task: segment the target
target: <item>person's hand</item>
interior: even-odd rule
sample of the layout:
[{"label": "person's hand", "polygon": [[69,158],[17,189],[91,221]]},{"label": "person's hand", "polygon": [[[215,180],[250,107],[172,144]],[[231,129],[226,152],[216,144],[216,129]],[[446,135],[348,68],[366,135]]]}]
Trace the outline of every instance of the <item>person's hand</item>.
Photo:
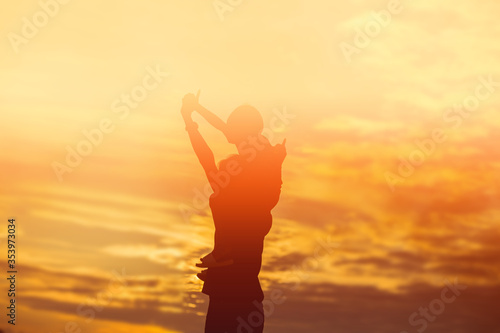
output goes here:
[{"label": "person's hand", "polygon": [[[212,253],[209,254],[201,258],[200,259],[201,262],[203,266],[209,267],[215,265],[217,262],[215,258]],[[200,267],[202,266],[198,266],[198,264],[197,263],[197,266]]]},{"label": "person's hand", "polygon": [[209,254],[202,258],[200,258],[201,263],[196,263],[196,267],[206,268],[221,267],[231,265],[234,263],[234,259],[230,259],[219,262],[216,260],[212,253]]},{"label": "person's hand", "polygon": [[198,99],[199,101],[200,90],[199,90],[196,95],[189,93],[184,96],[182,102],[183,102],[182,106],[181,111],[184,114],[190,114],[195,110],[198,108],[199,104]]}]

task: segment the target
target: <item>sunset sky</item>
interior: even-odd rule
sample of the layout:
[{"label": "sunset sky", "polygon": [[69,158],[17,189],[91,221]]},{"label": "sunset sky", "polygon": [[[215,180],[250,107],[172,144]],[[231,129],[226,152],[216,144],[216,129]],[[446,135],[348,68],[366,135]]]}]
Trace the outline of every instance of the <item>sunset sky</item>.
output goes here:
[{"label": "sunset sky", "polygon": [[[208,303],[193,264],[213,247],[213,223],[204,192],[207,181],[189,142],[180,113],[182,96],[201,89],[200,103],[224,119],[238,106],[247,102],[262,112],[267,135],[273,145],[287,139],[281,200],[273,211],[274,224],[266,239],[260,278],[267,301],[266,333],[328,332],[339,333],[459,333],[500,332],[498,301],[500,294],[500,30],[500,1],[394,1],[212,0],[175,1],[159,0],[83,1],[29,0],[5,3],[0,12],[0,160],[0,193],[2,250],[6,259],[7,218],[17,219],[17,316],[14,328],[3,314],[0,327],[4,332],[61,333],[80,328],[82,333],[191,333],[202,332]],[[200,129],[219,160],[237,150],[196,114]],[[457,282],[463,289],[430,321],[412,315],[421,309],[441,303],[444,288]],[[8,305],[6,278],[2,278],[2,306]],[[281,294],[279,304],[269,300],[272,292]],[[7,276],[5,258],[1,270]],[[79,149],[87,156],[75,157]]]}]

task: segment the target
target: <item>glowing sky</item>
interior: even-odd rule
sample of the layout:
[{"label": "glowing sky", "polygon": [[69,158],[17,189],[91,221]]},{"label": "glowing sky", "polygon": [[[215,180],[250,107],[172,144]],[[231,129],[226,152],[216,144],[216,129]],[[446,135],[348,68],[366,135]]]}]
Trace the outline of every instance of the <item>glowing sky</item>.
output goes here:
[{"label": "glowing sky", "polygon": [[[260,110],[266,122],[266,134],[274,145],[286,138],[288,154],[283,166],[283,188],[280,202],[274,210],[274,225],[266,240],[260,279],[267,297],[276,290],[285,297],[265,321],[267,333],[323,332],[356,333],[416,332],[423,324],[411,325],[408,317],[439,298],[448,281],[468,286],[433,321],[429,320],[424,332],[496,332],[499,328],[497,299],[500,294],[500,156],[498,146],[500,139],[500,30],[498,1],[402,1],[395,14],[361,43],[357,33],[377,22],[372,12],[389,11],[391,1],[364,1],[244,0],[219,16],[211,1],[119,1],[73,0],[52,10],[54,15],[29,38],[23,37],[23,26],[42,10],[38,1],[4,3],[0,18],[0,139],[2,238],[6,238],[8,217],[17,218],[19,275],[18,322],[14,331],[3,318],[0,328],[7,332],[62,332],[71,321],[85,333],[141,331],[147,333],[202,332],[207,302],[193,264],[212,247],[213,222],[202,196],[206,180],[189,143],[179,111],[183,94],[201,89],[201,103],[225,119],[236,106],[247,102]],[[83,148],[86,132],[101,127],[103,121],[112,127],[70,171],[56,175],[54,162],[66,165],[67,149]],[[236,151],[220,134],[196,117],[218,160]],[[124,94],[146,92],[135,105],[122,101]],[[340,45],[357,48],[347,59]],[[22,43],[13,43],[14,34],[25,38]]]}]

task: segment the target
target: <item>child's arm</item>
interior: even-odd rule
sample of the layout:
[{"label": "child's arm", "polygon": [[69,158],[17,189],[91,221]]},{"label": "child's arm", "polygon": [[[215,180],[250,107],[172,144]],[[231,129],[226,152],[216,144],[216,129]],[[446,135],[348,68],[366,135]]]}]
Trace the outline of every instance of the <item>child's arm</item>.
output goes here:
[{"label": "child's arm", "polygon": [[196,111],[204,118],[215,128],[221,131],[226,137],[227,139],[227,124],[215,114],[204,107],[202,105],[198,104],[196,108]]}]

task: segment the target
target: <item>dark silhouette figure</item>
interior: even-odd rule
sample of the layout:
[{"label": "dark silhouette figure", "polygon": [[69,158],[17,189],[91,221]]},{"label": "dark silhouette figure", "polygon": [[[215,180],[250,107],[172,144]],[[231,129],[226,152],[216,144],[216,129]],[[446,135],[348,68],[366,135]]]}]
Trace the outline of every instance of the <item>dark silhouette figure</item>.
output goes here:
[{"label": "dark silhouette figure", "polygon": [[[202,292],[210,296],[205,328],[205,333],[227,333],[246,332],[259,333],[263,331],[264,317],[262,302],[264,297],[258,277],[261,267],[264,238],[270,230],[272,223],[271,209],[278,203],[281,190],[281,166],[286,155],[285,142],[274,146],[262,135],[263,123],[261,115],[255,108],[246,105],[236,108],[231,114],[226,123],[198,103],[199,95],[188,94],[183,98],[182,113],[193,148],[206,174],[213,191],[209,201],[215,225],[214,250],[202,259],[197,266],[208,268],[197,275],[204,281]],[[212,152],[198,130],[198,126],[191,118],[192,111],[196,111],[201,115],[213,126],[223,132],[229,142],[236,145],[238,153],[222,160],[217,167]]]}]

